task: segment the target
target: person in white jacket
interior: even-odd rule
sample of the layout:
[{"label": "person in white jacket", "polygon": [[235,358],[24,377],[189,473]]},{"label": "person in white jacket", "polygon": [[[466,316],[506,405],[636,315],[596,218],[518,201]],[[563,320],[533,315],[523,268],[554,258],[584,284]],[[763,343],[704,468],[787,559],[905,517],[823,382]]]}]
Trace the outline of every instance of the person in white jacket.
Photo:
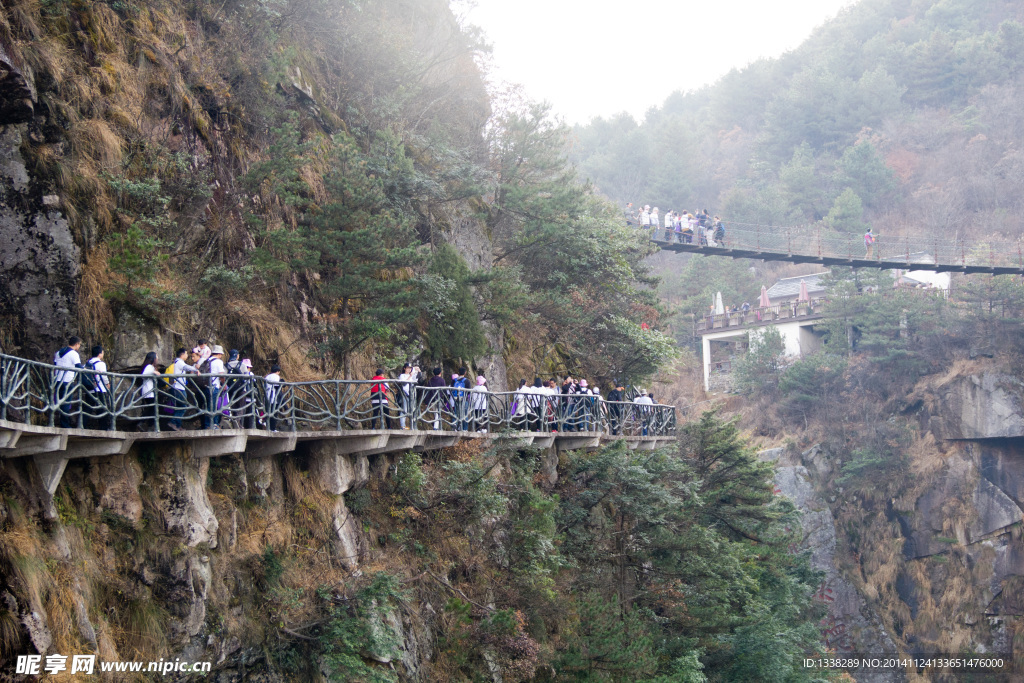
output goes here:
[{"label": "person in white jacket", "polygon": [[647,436],[651,410],[648,406],[652,406],[654,401],[649,397],[646,389],[641,389],[640,394],[633,401],[637,405],[638,417],[642,425],[642,435]]},{"label": "person in white jacket", "polygon": [[406,429],[406,417],[412,415],[413,399],[413,392],[417,383],[420,379],[421,373],[419,366],[414,366],[407,362],[403,367],[403,371],[398,377],[400,392],[398,392],[398,398],[400,402],[400,425],[401,429]]},{"label": "person in white jacket", "polygon": [[486,378],[479,375],[476,379],[476,386],[470,391],[470,402],[473,413],[473,425],[471,429],[481,432],[487,432],[488,420],[488,390],[486,384]]},{"label": "person in white jacket", "polygon": [[520,428],[525,428],[526,424],[527,405],[530,392],[525,379],[521,379],[519,386],[515,393],[511,408],[513,426]]}]

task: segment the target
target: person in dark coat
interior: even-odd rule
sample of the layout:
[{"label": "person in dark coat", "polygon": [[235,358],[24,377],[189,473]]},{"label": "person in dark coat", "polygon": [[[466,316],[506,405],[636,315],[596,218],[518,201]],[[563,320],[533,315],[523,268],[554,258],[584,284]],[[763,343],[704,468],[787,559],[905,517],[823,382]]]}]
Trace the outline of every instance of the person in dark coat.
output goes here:
[{"label": "person in dark coat", "polygon": [[608,393],[606,400],[608,403],[608,411],[611,430],[611,435],[618,435],[621,427],[622,411],[622,407],[621,402],[625,401],[624,387],[621,382],[616,382],[616,387]]},{"label": "person in dark coat", "polygon": [[422,410],[425,417],[429,412],[433,413],[434,417],[431,428],[438,431],[441,427],[441,420],[440,415],[444,400],[445,391],[439,388],[447,387],[442,374],[442,370],[439,366],[432,370],[432,375],[427,384],[428,389],[425,393],[423,401],[426,407]]}]

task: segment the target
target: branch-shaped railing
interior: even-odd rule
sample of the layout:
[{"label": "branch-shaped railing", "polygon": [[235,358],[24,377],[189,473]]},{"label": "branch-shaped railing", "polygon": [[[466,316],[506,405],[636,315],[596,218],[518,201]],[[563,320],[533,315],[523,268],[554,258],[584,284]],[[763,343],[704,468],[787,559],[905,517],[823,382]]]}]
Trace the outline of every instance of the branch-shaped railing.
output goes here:
[{"label": "branch-shaped railing", "polygon": [[71,369],[0,354],[0,419],[29,424],[99,430],[130,429],[159,431],[187,427],[226,427],[280,431],[309,431],[406,428],[455,432],[578,432],[633,436],[665,436],[675,434],[676,415],[674,406],[611,402],[589,395],[544,395],[520,392],[493,392],[447,387],[428,387],[396,380],[326,380],[306,382],[268,382],[264,377],[236,374],[141,375]]},{"label": "branch-shaped railing", "polygon": [[1024,268],[1024,240],[970,241],[960,238],[950,240],[937,237],[915,237],[883,234],[877,235],[869,251],[862,233],[841,233],[833,230],[768,226],[739,223],[727,223],[724,240],[719,241],[702,230],[681,232],[662,228],[653,229],[651,235],[653,241],[665,244],[687,244],[784,255],[900,263],[925,269],[936,266],[968,266]]}]

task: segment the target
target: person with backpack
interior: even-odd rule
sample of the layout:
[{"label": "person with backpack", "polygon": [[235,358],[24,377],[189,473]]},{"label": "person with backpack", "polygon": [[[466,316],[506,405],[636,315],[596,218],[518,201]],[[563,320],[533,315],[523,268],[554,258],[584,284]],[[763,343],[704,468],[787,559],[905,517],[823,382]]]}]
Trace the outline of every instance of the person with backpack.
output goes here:
[{"label": "person with backpack", "polygon": [[80,403],[78,399],[79,375],[74,369],[83,367],[80,356],[78,352],[81,347],[81,339],[76,336],[71,336],[66,346],[61,348],[54,356],[54,365],[61,369],[54,373],[55,383],[53,401],[59,415],[59,426],[63,428],[72,428],[72,415],[80,415]]},{"label": "person with backpack", "polygon": [[653,406],[653,402],[652,398],[648,396],[646,389],[640,389],[640,395],[635,398],[633,402],[635,404],[642,427],[642,435],[647,437],[652,408],[647,406]]},{"label": "person with backpack", "polygon": [[172,374],[179,376],[172,379],[171,390],[174,403],[173,417],[168,424],[168,428],[174,431],[179,431],[183,428],[182,420],[187,402],[187,384],[184,374],[189,373],[198,374],[199,370],[194,366],[187,363],[185,359],[188,355],[188,349],[180,346],[177,350],[176,356],[171,366]]},{"label": "person with backpack", "polygon": [[370,393],[372,412],[371,428],[376,428],[379,419],[379,429],[393,429],[393,422],[388,405],[388,388],[383,368],[378,368],[375,375],[371,380],[375,382],[370,388]]},{"label": "person with backpack", "polygon": [[266,412],[269,430],[273,432],[277,432],[279,423],[278,414],[281,396],[281,369],[279,365],[275,364],[270,369],[270,373],[265,376]]},{"label": "person with backpack", "polygon": [[456,428],[465,431],[469,430],[469,407],[465,390],[468,389],[468,382],[466,376],[467,369],[462,366],[457,374],[453,375],[452,384],[453,389],[452,394],[456,419],[455,424],[459,426]]},{"label": "person with backpack", "polygon": [[227,376],[224,383],[224,392],[227,402],[227,408],[223,411],[224,415],[229,415],[237,427],[240,417],[244,423],[244,417],[250,385],[245,379],[248,373],[245,369],[240,358],[240,352],[233,348],[229,352],[229,360],[225,365]]},{"label": "person with backpack", "polygon": [[214,345],[211,350],[210,358],[198,369],[209,377],[200,377],[200,381],[205,381],[207,406],[203,416],[203,429],[219,429],[221,421],[221,411],[226,404],[226,396],[222,391],[221,379],[226,373],[226,368],[223,359],[224,351],[221,345]]},{"label": "person with backpack", "polygon": [[864,241],[866,249],[866,253],[865,258],[869,259],[873,258],[874,246],[876,239],[872,232],[872,228],[868,228],[864,236]]},{"label": "person with backpack", "polygon": [[725,241],[725,229],[724,224],[717,215],[714,218],[714,229],[713,238],[717,246],[724,248],[726,246]]},{"label": "person with backpack", "polygon": [[587,379],[580,379],[577,391],[578,396],[577,401],[579,406],[580,420],[579,430],[585,432],[589,432],[593,423],[593,408],[594,404],[593,393],[588,384]]},{"label": "person with backpack", "polygon": [[[89,361],[85,364],[85,368],[100,374],[89,375],[92,383],[92,391],[87,393],[92,403],[91,408],[93,419],[94,428],[102,430],[112,430],[114,425],[109,379],[105,374],[108,368],[103,359],[104,351],[102,345],[97,345],[92,348],[92,355]],[[88,373],[83,373],[84,378]]]},{"label": "person with backpack", "polygon": [[159,427],[156,411],[156,376],[161,374],[156,368],[156,353],[151,351],[145,357],[141,374],[143,378],[138,394],[140,398],[141,412],[141,417],[138,428],[139,431],[149,431],[146,424],[151,421],[153,431]]}]

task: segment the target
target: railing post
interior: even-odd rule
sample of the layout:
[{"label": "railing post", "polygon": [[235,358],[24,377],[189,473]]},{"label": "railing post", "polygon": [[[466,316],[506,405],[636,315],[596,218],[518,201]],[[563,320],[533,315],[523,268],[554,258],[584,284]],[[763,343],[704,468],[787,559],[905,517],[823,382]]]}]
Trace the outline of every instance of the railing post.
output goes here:
[{"label": "railing post", "polygon": [[[336,427],[338,431],[342,430],[341,392],[339,380],[333,380],[334,386],[335,409],[336,413]],[[371,416],[373,407],[372,398],[371,399]]]},{"label": "railing post", "polygon": [[[157,432],[161,431],[160,426],[159,412],[160,412],[159,388],[158,381],[154,375],[153,378],[153,409],[154,413],[153,417],[154,423],[154,430]],[[212,423],[212,417],[211,419],[211,425]]]},{"label": "railing post", "polygon": [[421,415],[421,403],[419,395],[419,386],[414,383],[410,390],[410,429],[416,429],[420,421]]},{"label": "railing post", "polygon": [[295,394],[294,387],[290,393],[289,402],[289,419],[291,426],[291,431],[297,431],[297,424],[295,404]]},{"label": "railing post", "polygon": [[75,403],[77,406],[77,415],[76,419],[77,427],[80,429],[84,428],[84,406],[82,388],[81,377],[82,373],[80,371],[76,373],[75,385],[74,389],[77,400]]}]

